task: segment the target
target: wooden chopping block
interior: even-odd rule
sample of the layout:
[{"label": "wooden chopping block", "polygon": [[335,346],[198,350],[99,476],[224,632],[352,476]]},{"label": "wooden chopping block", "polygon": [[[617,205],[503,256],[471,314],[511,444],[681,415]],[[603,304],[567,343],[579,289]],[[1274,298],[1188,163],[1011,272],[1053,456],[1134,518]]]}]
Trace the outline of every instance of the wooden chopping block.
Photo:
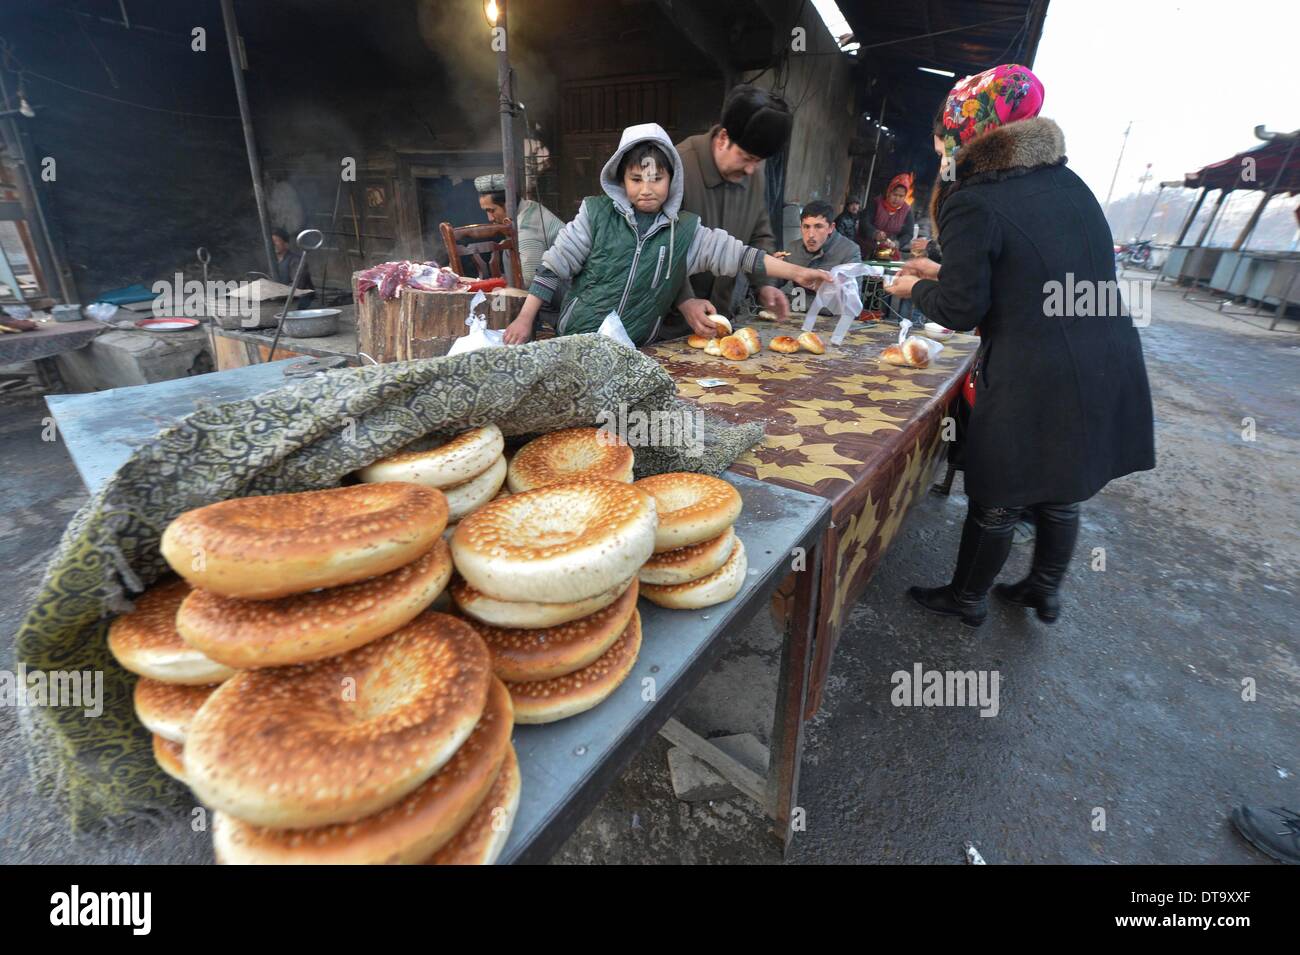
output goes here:
[{"label": "wooden chopping block", "polygon": [[[407,288],[394,300],[384,301],[374,289],[367,293],[364,303],[357,291],[357,273],[353,273],[353,290],[356,309],[358,351],[382,363],[436,357],[446,355],[454,340],[468,333],[469,306],[476,293],[455,291],[428,292]],[[513,288],[504,288],[486,292],[488,329],[504,329],[517,316],[527,297],[527,291]]]}]

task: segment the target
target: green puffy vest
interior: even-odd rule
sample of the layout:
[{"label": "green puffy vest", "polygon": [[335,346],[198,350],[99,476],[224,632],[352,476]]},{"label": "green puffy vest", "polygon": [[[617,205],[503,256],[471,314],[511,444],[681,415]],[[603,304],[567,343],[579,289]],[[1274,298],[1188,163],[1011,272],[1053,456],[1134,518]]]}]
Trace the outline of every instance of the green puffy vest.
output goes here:
[{"label": "green puffy vest", "polygon": [[[583,200],[593,239],[587,261],[574,280],[561,314],[558,331],[563,335],[597,332],[610,311],[617,311],[630,338],[638,347],[648,342],[673,304],[686,276],[686,256],[699,224],[698,215],[681,212],[673,230],[666,221],[652,228],[650,235],[638,240],[634,215],[623,216],[607,194]],[[669,271],[669,234],[674,240]]]}]

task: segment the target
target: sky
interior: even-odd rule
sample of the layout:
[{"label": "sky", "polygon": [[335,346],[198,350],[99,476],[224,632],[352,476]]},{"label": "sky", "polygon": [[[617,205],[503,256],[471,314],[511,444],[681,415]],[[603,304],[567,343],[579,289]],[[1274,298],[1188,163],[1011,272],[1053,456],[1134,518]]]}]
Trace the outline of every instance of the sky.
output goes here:
[{"label": "sky", "polygon": [[1204,0],[1051,0],[1033,69],[1046,87],[1042,114],[1056,120],[1064,130],[1070,167],[1105,201],[1128,121],[1134,122],[1115,183],[1115,198],[1136,191],[1147,162],[1153,163],[1148,189],[1259,144],[1252,131],[1256,125],[1287,132],[1300,128],[1300,85],[1295,72],[1300,34],[1300,3],[1295,0],[1241,0],[1234,4]]}]

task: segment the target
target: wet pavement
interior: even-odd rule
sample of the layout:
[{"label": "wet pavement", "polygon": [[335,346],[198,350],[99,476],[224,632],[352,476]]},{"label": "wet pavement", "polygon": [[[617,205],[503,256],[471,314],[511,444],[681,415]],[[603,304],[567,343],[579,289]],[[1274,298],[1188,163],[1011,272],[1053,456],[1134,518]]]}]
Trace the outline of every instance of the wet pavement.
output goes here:
[{"label": "wet pavement", "polygon": [[[1179,291],[1157,291],[1153,323],[1142,332],[1157,414],[1158,470],[1115,481],[1084,508],[1083,525],[1057,625],[1043,625],[1024,610],[996,605],[978,632],[925,614],[903,595],[910,583],[942,583],[951,571],[965,505],[960,476],[949,499],[927,496],[915,506],[852,617],[836,653],[822,709],[808,726],[800,801],[807,823],[788,856],[791,862],[962,863],[964,842],[973,842],[988,863],[1272,863],[1236,837],[1227,815],[1237,803],[1300,806],[1300,634],[1294,610],[1300,545],[1300,335],[1264,330],[1184,302]],[[743,798],[696,804],[678,803],[669,784],[665,742],[657,739],[643,751],[556,857],[557,862],[780,862],[763,815]],[[48,556],[85,493],[63,447],[39,440],[44,407],[39,398],[4,396],[0,398],[0,438],[8,481],[0,522],[0,666],[12,667],[11,636]],[[0,712],[0,861],[138,861],[161,841],[196,862],[210,857],[206,842],[180,816],[71,840],[60,817],[30,791],[12,712]],[[780,643],[764,618],[730,648],[677,715],[706,737],[751,732],[768,739]],[[924,670],[987,671],[998,676],[997,715],[982,718],[977,707],[893,706],[891,674]],[[1030,547],[1017,546],[1001,579],[1018,579],[1029,563]]]}]

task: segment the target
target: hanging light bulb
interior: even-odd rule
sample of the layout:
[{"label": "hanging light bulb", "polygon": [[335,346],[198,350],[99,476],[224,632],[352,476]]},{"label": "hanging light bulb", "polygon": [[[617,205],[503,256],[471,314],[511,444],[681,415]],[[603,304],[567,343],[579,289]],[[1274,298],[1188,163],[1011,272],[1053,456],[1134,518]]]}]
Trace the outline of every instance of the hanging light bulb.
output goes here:
[{"label": "hanging light bulb", "polygon": [[494,26],[498,23],[499,12],[496,0],[487,0],[484,4],[484,14],[490,26]]}]

